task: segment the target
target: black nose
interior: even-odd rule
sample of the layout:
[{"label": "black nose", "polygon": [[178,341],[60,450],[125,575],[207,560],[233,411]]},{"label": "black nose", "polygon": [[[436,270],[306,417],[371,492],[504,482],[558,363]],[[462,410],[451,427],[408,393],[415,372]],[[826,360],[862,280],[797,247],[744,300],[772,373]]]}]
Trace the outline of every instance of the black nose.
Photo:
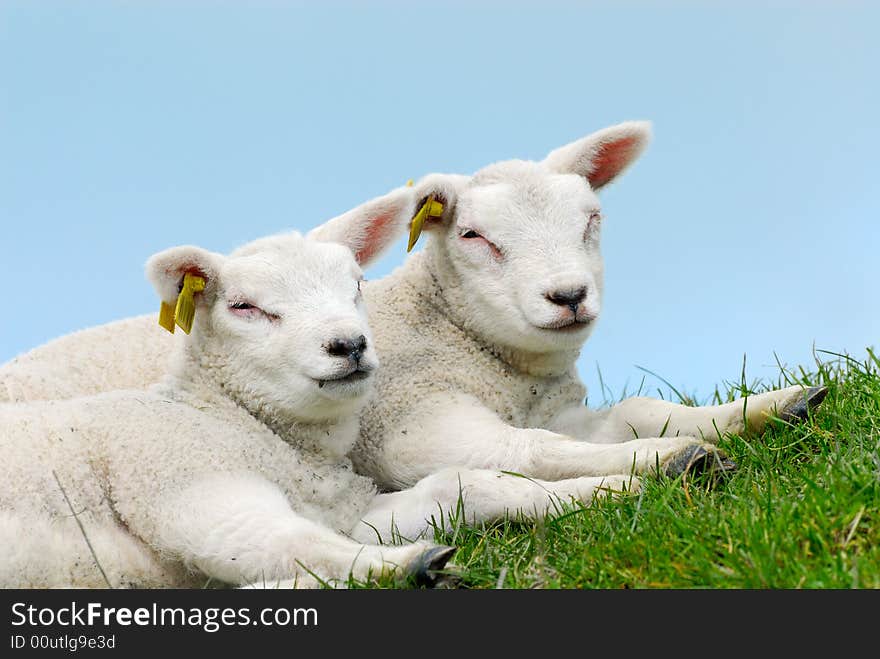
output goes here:
[{"label": "black nose", "polygon": [[333,356],[349,358],[358,362],[367,346],[367,341],[365,335],[361,335],[355,339],[347,339],[337,338],[332,340],[326,345],[326,349],[329,354]]},{"label": "black nose", "polygon": [[569,307],[572,311],[576,313],[577,307],[586,298],[587,290],[586,286],[581,288],[552,291],[544,294],[546,299],[556,305]]}]

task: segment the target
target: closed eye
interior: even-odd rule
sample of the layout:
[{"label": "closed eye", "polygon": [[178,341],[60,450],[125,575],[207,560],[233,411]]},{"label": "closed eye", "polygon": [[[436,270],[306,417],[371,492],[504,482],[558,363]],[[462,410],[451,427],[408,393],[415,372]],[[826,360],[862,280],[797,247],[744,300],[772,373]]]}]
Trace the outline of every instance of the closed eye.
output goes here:
[{"label": "closed eye", "polygon": [[460,238],[464,240],[485,243],[490,249],[494,257],[499,260],[503,258],[503,254],[500,248],[492,242],[474,230],[465,228],[459,232]]},{"label": "closed eye", "polygon": [[602,216],[600,211],[596,210],[588,212],[588,222],[584,234],[584,240],[587,241],[596,236],[599,228],[601,226]]},{"label": "closed eye", "polygon": [[279,315],[269,313],[251,303],[244,301],[229,302],[228,307],[231,313],[236,316],[248,320],[254,320],[260,318],[264,318],[273,321],[278,321]]}]

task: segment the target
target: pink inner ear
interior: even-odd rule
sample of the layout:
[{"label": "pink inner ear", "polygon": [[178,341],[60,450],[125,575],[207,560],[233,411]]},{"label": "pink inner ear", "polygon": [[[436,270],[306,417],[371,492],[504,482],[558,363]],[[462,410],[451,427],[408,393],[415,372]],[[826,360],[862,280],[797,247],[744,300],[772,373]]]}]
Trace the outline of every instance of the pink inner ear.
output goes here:
[{"label": "pink inner ear", "polygon": [[638,137],[628,137],[616,141],[601,145],[591,164],[592,165],[590,173],[587,177],[592,188],[597,189],[608,183],[616,177],[631,161],[637,148]]},{"label": "pink inner ear", "polygon": [[183,282],[184,276],[187,274],[198,276],[204,279],[207,284],[208,280],[208,277],[200,267],[194,263],[188,262],[182,264],[178,264],[173,268],[166,269],[166,272],[169,278],[176,276],[179,278],[177,282],[177,293],[179,293]]},{"label": "pink inner ear", "polygon": [[388,231],[389,225],[397,214],[393,211],[374,217],[366,229],[362,246],[355,254],[356,261],[362,265],[369,261],[373,256],[385,246],[389,233]]},{"label": "pink inner ear", "polygon": [[180,267],[179,271],[182,283],[182,281],[185,274],[189,274],[194,275],[200,277],[205,280],[206,284],[209,281],[207,276],[201,267],[193,263],[189,263]]}]

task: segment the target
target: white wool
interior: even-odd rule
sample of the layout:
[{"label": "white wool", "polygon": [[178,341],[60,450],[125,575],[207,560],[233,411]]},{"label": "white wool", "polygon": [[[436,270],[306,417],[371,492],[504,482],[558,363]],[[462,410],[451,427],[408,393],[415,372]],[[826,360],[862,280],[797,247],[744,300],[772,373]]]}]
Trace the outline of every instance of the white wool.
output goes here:
[{"label": "white wool", "polygon": [[377,374],[377,396],[361,416],[361,439],[353,455],[358,471],[372,475],[384,488],[397,489],[410,485],[423,475],[423,468],[407,460],[397,460],[382,450],[387,438],[404,436],[414,448],[421,444],[423,433],[419,423],[410,423],[412,410],[432,411],[438,395],[454,392],[479,401],[505,423],[519,428],[546,427],[556,414],[560,405],[582,402],[586,393],[571,362],[561,362],[559,371],[548,375],[534,375],[506,360],[497,347],[476,337],[454,319],[456,315],[429,267],[428,254],[420,253],[410,257],[406,264],[387,277],[367,284],[365,294],[382,367]]},{"label": "white wool", "polygon": [[183,334],[179,332],[172,338],[156,322],[156,312],[80,330],[53,340],[35,349],[14,358],[0,367],[0,402],[12,402],[69,398],[120,389],[141,388],[157,382],[168,371],[172,344],[182,340]]}]

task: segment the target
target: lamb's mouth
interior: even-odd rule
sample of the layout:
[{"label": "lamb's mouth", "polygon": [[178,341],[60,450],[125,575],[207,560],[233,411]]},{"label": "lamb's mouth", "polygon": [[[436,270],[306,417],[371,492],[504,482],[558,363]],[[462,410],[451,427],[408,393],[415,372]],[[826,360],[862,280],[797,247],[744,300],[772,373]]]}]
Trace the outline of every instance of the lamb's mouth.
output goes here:
[{"label": "lamb's mouth", "polygon": [[543,325],[535,325],[540,329],[548,331],[556,332],[573,333],[588,327],[593,320],[589,318],[582,320],[576,320],[576,319]]},{"label": "lamb's mouth", "polygon": [[358,368],[340,376],[316,379],[319,388],[323,388],[325,385],[348,384],[364,380],[368,378],[372,373],[372,369]]}]

